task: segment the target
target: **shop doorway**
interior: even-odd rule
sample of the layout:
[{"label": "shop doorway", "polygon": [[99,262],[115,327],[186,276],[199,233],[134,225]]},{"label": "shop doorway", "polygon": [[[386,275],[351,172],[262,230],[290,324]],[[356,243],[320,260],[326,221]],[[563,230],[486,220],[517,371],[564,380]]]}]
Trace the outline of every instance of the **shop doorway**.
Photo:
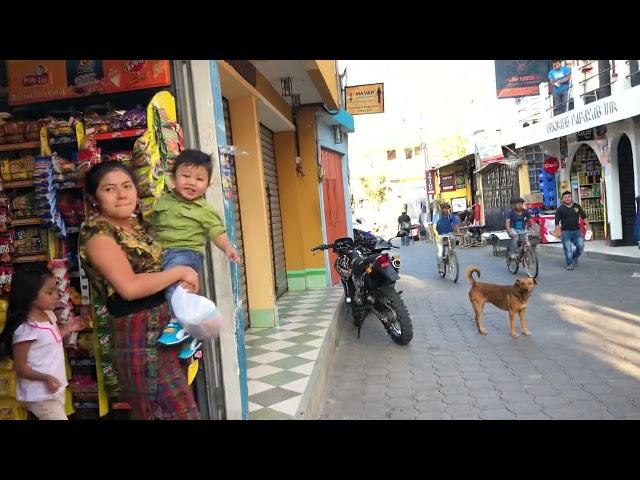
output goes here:
[{"label": "shop doorway", "polygon": [[606,204],[604,179],[602,173],[602,168],[597,155],[590,146],[583,144],[578,149],[575,154],[572,164],[571,171],[571,189],[574,201],[582,206],[587,216],[587,218],[592,228],[595,240],[604,240],[606,237],[606,224],[607,220],[604,205]]}]

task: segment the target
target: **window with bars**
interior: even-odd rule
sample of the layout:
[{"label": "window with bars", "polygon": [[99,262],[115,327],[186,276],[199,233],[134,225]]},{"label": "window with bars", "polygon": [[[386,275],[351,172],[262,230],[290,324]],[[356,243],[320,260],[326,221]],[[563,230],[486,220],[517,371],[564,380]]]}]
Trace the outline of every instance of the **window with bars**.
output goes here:
[{"label": "window with bars", "polygon": [[528,165],[528,169],[530,188],[531,192],[540,192],[539,183],[539,175],[543,169],[544,155],[543,149],[539,144],[534,146],[524,148],[524,154]]}]

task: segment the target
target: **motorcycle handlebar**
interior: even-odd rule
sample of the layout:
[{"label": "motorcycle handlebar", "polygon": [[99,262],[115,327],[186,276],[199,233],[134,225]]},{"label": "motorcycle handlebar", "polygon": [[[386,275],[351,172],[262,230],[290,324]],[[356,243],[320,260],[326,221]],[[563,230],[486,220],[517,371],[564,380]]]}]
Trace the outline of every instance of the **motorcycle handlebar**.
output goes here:
[{"label": "motorcycle handlebar", "polygon": [[328,249],[328,248],[332,247],[332,245],[322,244],[312,248],[311,251],[324,250]]}]

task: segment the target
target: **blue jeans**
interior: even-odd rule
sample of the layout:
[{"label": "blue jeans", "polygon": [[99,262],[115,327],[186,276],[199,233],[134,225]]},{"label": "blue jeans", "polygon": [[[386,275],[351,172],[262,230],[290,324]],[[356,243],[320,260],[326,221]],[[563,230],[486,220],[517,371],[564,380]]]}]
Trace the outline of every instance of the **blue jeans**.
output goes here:
[{"label": "blue jeans", "polygon": [[[584,240],[580,230],[574,230],[566,231],[562,230],[562,240],[564,253],[567,266],[572,265],[574,261],[580,257],[584,249]],[[573,248],[575,245],[575,252]]]},{"label": "blue jeans", "polygon": [[[163,266],[163,271],[164,271],[177,266],[187,266],[193,269],[201,276],[203,272],[203,266],[204,256],[200,253],[192,250],[184,249],[168,249],[164,251]],[[173,284],[165,289],[164,296],[170,307],[170,300],[177,287],[177,284]]]},{"label": "blue jeans", "polygon": [[402,246],[406,246],[410,245],[410,238],[408,235],[401,238],[402,242]]},{"label": "blue jeans", "polygon": [[563,92],[553,94],[554,112],[554,116],[559,115],[566,112],[568,107],[568,90]]},{"label": "blue jeans", "polygon": [[522,236],[525,232],[527,230],[512,229],[515,234],[513,238],[511,238],[509,247],[508,252],[508,254],[517,254],[518,252],[518,241],[520,240],[524,240],[523,236]]}]

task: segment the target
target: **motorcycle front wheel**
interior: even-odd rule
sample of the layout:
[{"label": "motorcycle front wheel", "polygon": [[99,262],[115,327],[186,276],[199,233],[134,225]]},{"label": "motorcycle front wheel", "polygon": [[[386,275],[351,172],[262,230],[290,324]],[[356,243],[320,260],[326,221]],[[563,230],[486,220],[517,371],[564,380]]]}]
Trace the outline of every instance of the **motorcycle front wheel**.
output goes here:
[{"label": "motorcycle front wheel", "polygon": [[393,341],[401,345],[406,345],[413,339],[413,329],[412,322],[406,307],[402,299],[393,286],[385,285],[378,289],[379,295],[389,301],[385,307],[389,312],[388,325],[384,325],[388,333],[391,337]]}]

